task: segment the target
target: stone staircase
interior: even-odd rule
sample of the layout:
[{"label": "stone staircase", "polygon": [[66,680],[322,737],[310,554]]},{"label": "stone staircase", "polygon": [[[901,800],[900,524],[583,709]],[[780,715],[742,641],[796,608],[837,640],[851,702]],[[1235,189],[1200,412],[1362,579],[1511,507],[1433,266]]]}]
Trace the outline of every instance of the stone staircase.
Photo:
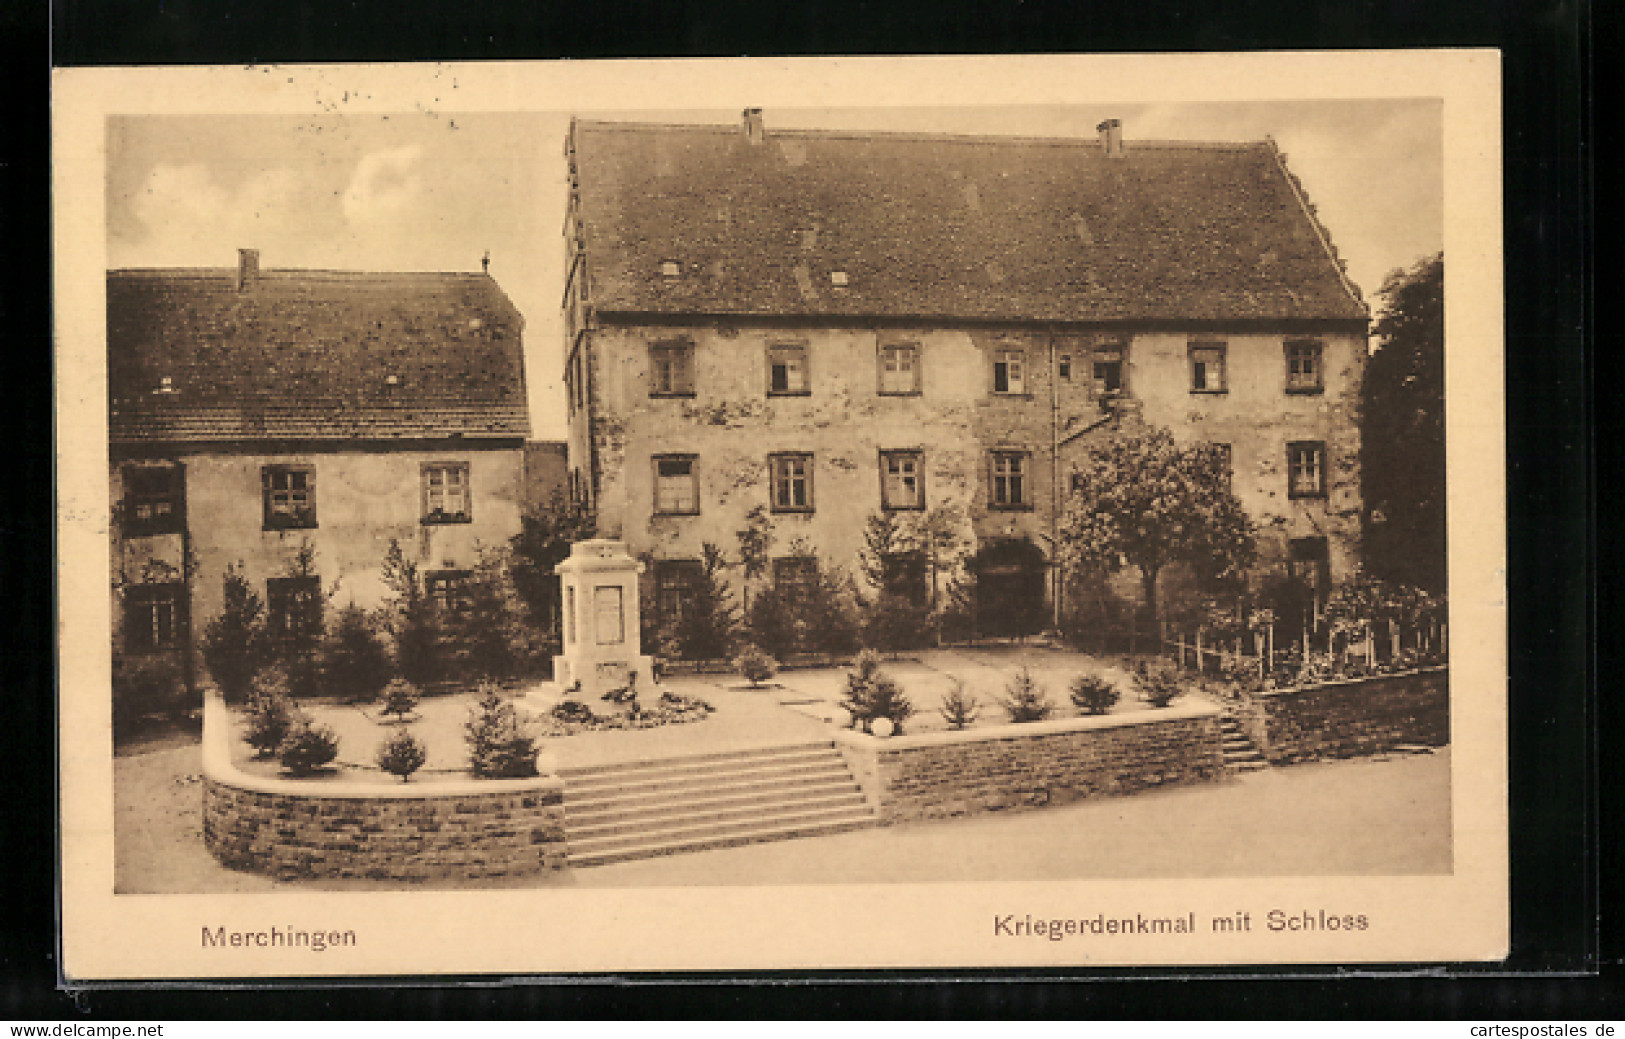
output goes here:
[{"label": "stone staircase", "polygon": [[875,825],[874,813],[832,741],[618,764],[561,769],[569,865],[579,867],[759,842],[839,832]]},{"label": "stone staircase", "polygon": [[1268,763],[1244,733],[1236,719],[1227,710],[1219,718],[1222,751],[1226,767],[1233,772],[1245,772],[1268,768]]}]

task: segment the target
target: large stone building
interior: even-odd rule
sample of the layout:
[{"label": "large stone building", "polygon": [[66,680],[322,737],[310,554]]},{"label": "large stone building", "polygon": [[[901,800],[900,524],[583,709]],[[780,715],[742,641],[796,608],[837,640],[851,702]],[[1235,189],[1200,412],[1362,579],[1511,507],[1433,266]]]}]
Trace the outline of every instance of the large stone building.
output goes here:
[{"label": "large stone building", "polygon": [[[1054,600],[1054,544],[1071,462],[1095,438],[1141,421],[1230,446],[1235,492],[1262,529],[1264,567],[1292,567],[1323,587],[1358,557],[1358,388],[1366,352],[1368,312],[1274,142],[1232,144],[1124,141],[1115,119],[1088,140],[768,130],[754,108],[737,127],[576,121],[567,140],[570,186],[566,369],[572,490],[595,505],[602,532],[655,559],[655,580],[679,588],[706,541],[730,548],[752,507],[767,507],[773,521],[771,576],[793,580],[801,544],[845,565],[859,552],[866,518],[881,511],[959,515],[988,580]],[[1033,627],[1042,617],[983,616],[983,629]]]},{"label": "large stone building", "polygon": [[[519,527],[525,475],[523,448],[529,429],[519,312],[486,274],[389,274],[259,269],[257,252],[243,249],[238,268],[112,270],[107,276],[114,648],[119,656],[170,654],[191,665],[188,650],[221,606],[223,572],[236,563],[264,600],[273,630],[311,622],[326,597],[372,607],[387,593],[379,573],[390,541],[398,543],[435,591],[447,594],[476,562],[480,546],[503,544]],[[314,553],[312,568],[297,565],[306,546]]]}]

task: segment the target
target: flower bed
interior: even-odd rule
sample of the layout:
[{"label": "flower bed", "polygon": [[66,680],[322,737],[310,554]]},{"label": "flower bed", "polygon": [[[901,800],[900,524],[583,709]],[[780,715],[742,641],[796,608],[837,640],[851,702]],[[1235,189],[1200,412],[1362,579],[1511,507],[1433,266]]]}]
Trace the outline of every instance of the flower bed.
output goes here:
[{"label": "flower bed", "polygon": [[884,823],[940,818],[1013,808],[1064,803],[1092,796],[1122,794],[1154,786],[1215,780],[1225,773],[1218,723],[1220,708],[1195,700],[1155,711],[991,726],[954,732],[933,732],[882,739],[849,730],[838,733],[836,741]]},{"label": "flower bed", "polygon": [[286,779],[242,770],[234,744],[240,743],[230,712],[216,695],[206,700],[203,737],[204,841],[214,856],[227,866],[288,879],[354,877],[409,879],[504,876],[564,867],[566,856],[562,782],[554,775],[512,780],[450,779],[433,783],[407,783],[343,770],[320,781]]}]

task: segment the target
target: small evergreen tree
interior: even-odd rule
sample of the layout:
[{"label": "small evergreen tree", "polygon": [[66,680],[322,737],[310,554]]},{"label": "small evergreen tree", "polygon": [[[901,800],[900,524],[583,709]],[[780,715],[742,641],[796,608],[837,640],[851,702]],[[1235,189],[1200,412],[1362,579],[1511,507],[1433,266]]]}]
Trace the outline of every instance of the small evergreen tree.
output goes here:
[{"label": "small evergreen tree", "polygon": [[746,514],[746,525],[736,532],[739,548],[739,560],[744,580],[743,589],[745,612],[749,616],[751,607],[750,592],[751,583],[759,579],[766,571],[768,566],[773,526],[766,509],[760,505],[756,505]]},{"label": "small evergreen tree", "polygon": [[205,665],[227,703],[239,703],[249,694],[255,674],[265,659],[264,604],[242,571],[242,563],[227,565],[222,579],[223,603],[221,612],[206,624],[200,648]]},{"label": "small evergreen tree", "polygon": [[471,771],[478,778],[521,778],[537,775],[536,758],[539,750],[512,702],[492,683],[482,683],[478,702],[471,710],[465,726],[465,738],[469,747]]},{"label": "small evergreen tree", "polygon": [[962,730],[973,724],[979,714],[980,702],[975,695],[967,693],[962,679],[954,677],[949,690],[944,696],[938,710],[951,729]]},{"label": "small evergreen tree", "polygon": [[373,700],[390,679],[394,668],[387,649],[378,636],[374,619],[364,610],[352,603],[340,610],[332,630],[324,641],[321,672],[324,688],[329,695],[345,696],[357,702]]},{"label": "small evergreen tree", "polygon": [[1160,658],[1136,660],[1133,669],[1134,679],[1148,703],[1157,708],[1166,707],[1183,692],[1183,671],[1176,663]]},{"label": "small evergreen tree", "polygon": [[866,649],[855,659],[853,670],[847,674],[847,689],[841,704],[855,719],[866,724],[880,718],[888,718],[900,734],[904,721],[914,713],[913,705],[895,681],[883,672],[878,654]]},{"label": "small evergreen tree", "polygon": [[777,662],[768,654],[754,644],[747,644],[734,659],[735,670],[754,688],[759,687],[761,683],[773,678],[777,671]]},{"label": "small evergreen tree", "polygon": [[274,756],[293,728],[296,712],[288,697],[286,679],[279,669],[271,668],[261,672],[254,680],[254,689],[250,699],[248,725],[244,740],[256,749],[256,757],[266,759]]},{"label": "small evergreen tree", "polygon": [[520,532],[511,539],[511,577],[515,591],[537,626],[545,631],[556,631],[561,613],[561,586],[553,568],[569,556],[574,543],[595,536],[596,519],[590,506],[556,492],[545,507],[527,512],[522,516]]},{"label": "small evergreen tree", "polygon": [[337,736],[330,727],[317,724],[301,713],[295,712],[289,732],[278,749],[278,756],[283,769],[296,776],[309,776],[325,768],[337,758],[339,743]]},{"label": "small evergreen tree", "polygon": [[394,678],[384,688],[380,697],[380,705],[384,713],[395,715],[397,721],[401,721],[416,708],[420,700],[419,690],[405,678]]},{"label": "small evergreen tree", "polygon": [[1034,679],[1027,667],[1023,666],[1006,686],[1006,696],[1001,702],[1011,721],[1020,723],[1040,721],[1050,716],[1054,708],[1045,689]]},{"label": "small evergreen tree", "polygon": [[376,761],[380,768],[389,773],[400,777],[403,782],[409,781],[410,775],[422,767],[427,758],[427,752],[422,744],[409,730],[401,729],[383,742],[377,750]]},{"label": "small evergreen tree", "polygon": [[739,624],[737,609],[733,603],[731,591],[723,574],[728,564],[721,548],[707,541],[702,547],[701,570],[689,590],[690,594],[674,635],[685,659],[696,660],[726,659],[731,652]]},{"label": "small evergreen tree", "polygon": [[396,539],[390,539],[382,567],[383,582],[391,591],[387,625],[394,639],[397,671],[419,688],[437,681],[443,673],[439,624],[434,607],[423,587],[417,565],[408,560]]},{"label": "small evergreen tree", "polygon": [[1083,673],[1076,676],[1072,681],[1069,692],[1071,701],[1079,710],[1088,715],[1106,715],[1120,698],[1120,693],[1110,681],[1101,676],[1089,673]]}]

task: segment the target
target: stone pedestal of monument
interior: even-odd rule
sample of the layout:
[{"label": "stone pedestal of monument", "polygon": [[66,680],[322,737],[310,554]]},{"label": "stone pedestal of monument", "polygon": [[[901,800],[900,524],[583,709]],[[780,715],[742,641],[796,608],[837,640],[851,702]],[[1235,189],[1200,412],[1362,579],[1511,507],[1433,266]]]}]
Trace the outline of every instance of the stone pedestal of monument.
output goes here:
[{"label": "stone pedestal of monument", "polygon": [[639,620],[638,577],[644,566],[630,556],[623,541],[595,539],[575,543],[570,556],[554,568],[561,580],[562,652],[554,658],[554,690],[594,705],[606,692],[627,686],[633,672],[639,690],[654,689],[652,660],[641,652]]}]

